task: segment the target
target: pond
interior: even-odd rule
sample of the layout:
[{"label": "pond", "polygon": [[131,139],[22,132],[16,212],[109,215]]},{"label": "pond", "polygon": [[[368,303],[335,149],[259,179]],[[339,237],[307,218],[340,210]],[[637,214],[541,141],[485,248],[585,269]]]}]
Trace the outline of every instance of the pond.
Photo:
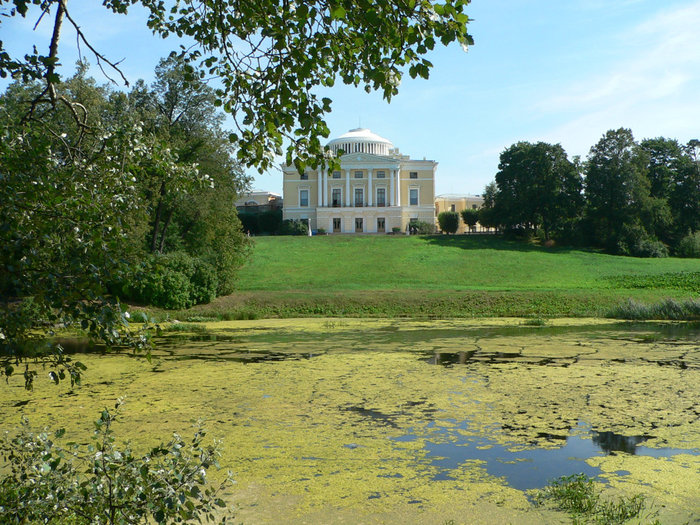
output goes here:
[{"label": "pond", "polygon": [[[239,519],[247,523],[276,523],[282,516],[291,523],[498,523],[559,523],[567,517],[533,505],[532,493],[555,477],[581,472],[595,477],[609,496],[645,493],[658,509],[662,523],[700,522],[700,325],[685,323],[625,323],[594,320],[560,320],[533,327],[520,320],[407,320],[307,319],[209,323],[193,332],[169,332],[159,341],[150,364],[125,354],[100,355],[99,348],[80,357],[89,367],[85,385],[71,393],[40,386],[25,405],[19,383],[2,392],[3,427],[21,412],[40,422],[60,422],[77,432],[117,395],[126,395],[128,420],[122,432],[138,444],[171,431],[186,432],[190,422],[203,417],[212,435],[223,438],[223,465],[233,470],[238,483],[232,496]],[[77,417],[61,422],[61,413]]]}]

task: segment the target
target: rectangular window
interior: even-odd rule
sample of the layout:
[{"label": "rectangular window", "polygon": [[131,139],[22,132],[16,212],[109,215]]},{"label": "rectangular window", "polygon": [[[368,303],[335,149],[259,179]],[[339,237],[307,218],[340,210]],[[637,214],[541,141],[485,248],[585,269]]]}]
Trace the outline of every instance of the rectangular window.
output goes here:
[{"label": "rectangular window", "polygon": [[385,224],[385,218],[377,218],[377,232],[384,232],[386,231]]},{"label": "rectangular window", "polygon": [[341,219],[339,218],[333,218],[333,232],[336,233],[340,232],[341,230]]},{"label": "rectangular window", "polygon": [[355,171],[354,173],[354,177],[357,179],[359,179],[363,178],[363,172],[361,171]]},{"label": "rectangular window", "polygon": [[362,207],[363,205],[363,189],[361,188],[355,188],[354,196],[355,198],[355,206],[358,207]]},{"label": "rectangular window", "polygon": [[410,202],[409,200],[410,205],[414,206],[418,205],[418,189],[416,188],[411,188],[410,191]]},{"label": "rectangular window", "polygon": [[386,206],[386,189],[384,188],[378,188],[377,190],[377,194],[376,205],[380,207],[382,207]]},{"label": "rectangular window", "polygon": [[476,210],[478,208],[476,204],[473,204],[472,207],[472,209]]},{"label": "rectangular window", "polygon": [[385,178],[385,171],[377,171],[376,177],[379,178]]},{"label": "rectangular window", "polygon": [[356,218],[355,221],[355,232],[358,233],[363,232],[363,219],[361,218]]},{"label": "rectangular window", "polygon": [[450,207],[450,211],[453,212],[455,212],[456,208],[454,204],[453,203]]},{"label": "rectangular window", "polygon": [[302,207],[308,207],[309,205],[309,191],[307,190],[300,190],[299,195],[299,205]]},{"label": "rectangular window", "polygon": [[336,179],[340,179],[341,177],[341,172],[339,171],[334,171],[332,177],[332,178]]},{"label": "rectangular window", "polygon": [[417,179],[418,177],[418,172],[416,172],[412,171],[411,173],[410,171],[410,179]]},{"label": "rectangular window", "polygon": [[300,174],[300,180],[308,180],[308,174],[304,173],[302,174]]},{"label": "rectangular window", "polygon": [[339,188],[333,188],[332,191],[332,207],[341,207],[341,189]]}]

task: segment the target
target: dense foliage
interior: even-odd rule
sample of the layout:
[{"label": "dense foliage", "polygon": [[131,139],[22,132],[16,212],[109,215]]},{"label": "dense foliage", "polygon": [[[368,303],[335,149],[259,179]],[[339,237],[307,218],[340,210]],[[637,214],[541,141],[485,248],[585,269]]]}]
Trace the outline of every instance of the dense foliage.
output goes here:
[{"label": "dense foliage", "polygon": [[[380,91],[387,101],[397,94],[403,74],[427,79],[432,63],[425,57],[436,45],[457,42],[465,48],[473,42],[467,31],[468,16],[463,12],[470,0],[363,2],[344,0],[312,0],[301,2],[281,2],[270,0],[243,2],[232,0],[181,2],[173,0],[106,0],[103,7],[116,14],[125,14],[132,4],[141,4],[148,13],[148,27],[157,37],[187,37],[179,54],[196,77],[218,79],[217,102],[233,119],[237,128],[231,135],[240,161],[263,171],[273,166],[275,154],[282,154],[283,139],[289,140],[285,159],[301,168],[310,154],[314,167],[325,158],[321,140],[330,133],[323,117],[331,110],[331,99],[316,96],[314,87],[331,87],[339,80],[347,84]],[[44,55],[35,48],[24,55],[13,55],[0,44],[0,74],[54,80],[57,40],[52,38],[49,55]],[[71,4],[62,0],[3,0],[12,5],[9,16],[38,17],[43,10],[55,14],[54,35],[60,34],[62,22],[77,29],[80,44],[87,44],[78,19],[70,15]],[[96,54],[105,68],[114,64],[97,50]]]},{"label": "dense foliage", "polygon": [[0,437],[0,456],[8,465],[0,484],[0,521],[4,524],[47,523],[124,525],[150,522],[157,523],[226,522],[225,503],[220,497],[221,491],[230,483],[230,479],[218,486],[207,482],[207,472],[212,466],[216,467],[219,454],[217,446],[205,444],[205,430],[198,429],[191,440],[185,440],[175,433],[168,443],[158,445],[142,455],[138,455],[127,445],[117,444],[112,424],[119,418],[119,402],[113,411],[105,409],[96,421],[92,444],[86,446],[70,442],[60,445],[65,431],[32,431],[25,419],[19,431]]},{"label": "dense foliage", "polygon": [[[214,108],[212,90],[196,80],[185,83],[183,65],[172,59],[161,62],[152,88],[140,82],[128,93],[112,91],[86,76],[87,65],[81,63],[75,76],[54,87],[56,105],[45,99],[41,82],[14,82],[0,98],[0,176],[2,267],[0,282],[0,345],[3,374],[11,375],[30,347],[57,326],[81,329],[111,345],[146,345],[145,334],[133,332],[119,300],[129,299],[165,307],[182,308],[232,292],[237,271],[247,255],[248,239],[242,232],[233,203],[246,182]],[[25,368],[26,385],[30,388],[34,374]],[[70,377],[79,381],[81,369],[69,370]]]},{"label": "dense foliage", "polygon": [[441,231],[448,234],[455,234],[459,227],[459,214],[456,212],[449,211],[445,211],[438,214],[438,223]]},{"label": "dense foliage", "polygon": [[693,140],[683,147],[677,141],[660,137],[636,143],[630,129],[609,130],[591,149],[585,162],[569,161],[561,145],[518,143],[503,151],[495,182],[487,186],[484,193],[484,205],[479,211],[479,221],[482,225],[531,234],[541,231],[545,240],[552,236],[566,243],[600,247],[611,253],[644,257],[666,257],[670,252],[687,257],[694,257],[693,240],[700,227],[700,142]]},{"label": "dense foliage", "polygon": [[521,228],[533,230],[542,228],[546,240],[552,235],[565,229],[567,223],[580,214],[582,206],[581,190],[582,186],[581,176],[573,162],[569,161],[563,148],[559,145],[552,145],[541,142],[534,144],[526,142],[519,142],[504,151],[501,155],[496,181],[498,191],[494,205],[501,227],[511,230]]},{"label": "dense foliage", "polygon": [[462,210],[461,209],[460,213],[462,220],[467,227],[471,230],[474,228],[479,221],[479,210],[475,209],[466,208]]}]

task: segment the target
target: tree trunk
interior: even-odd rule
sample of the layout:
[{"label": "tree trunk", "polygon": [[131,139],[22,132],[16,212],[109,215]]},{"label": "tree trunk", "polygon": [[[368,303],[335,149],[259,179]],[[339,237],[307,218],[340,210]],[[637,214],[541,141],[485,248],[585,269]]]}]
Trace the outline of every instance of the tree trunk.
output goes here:
[{"label": "tree trunk", "polygon": [[168,211],[168,213],[161,234],[158,252],[163,253],[164,246],[167,229],[170,223],[173,213],[172,209]]},{"label": "tree trunk", "polygon": [[161,215],[163,206],[163,200],[165,193],[165,182],[162,182],[160,190],[160,196],[157,208],[153,226],[151,244],[151,253],[156,253],[158,246],[158,234],[160,222]]}]

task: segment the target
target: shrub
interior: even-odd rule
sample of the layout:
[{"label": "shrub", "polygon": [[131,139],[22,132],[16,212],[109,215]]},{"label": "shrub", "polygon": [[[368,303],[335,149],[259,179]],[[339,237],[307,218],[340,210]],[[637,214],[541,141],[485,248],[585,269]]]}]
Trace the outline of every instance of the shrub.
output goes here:
[{"label": "shrub", "polygon": [[142,266],[129,277],[129,281],[124,288],[128,298],[147,304],[169,309],[184,309],[200,303],[210,302],[216,295],[218,280],[215,269],[208,263],[200,258],[190,256],[182,251],[173,253],[152,255]]},{"label": "shrub", "polygon": [[663,258],[668,256],[668,250],[662,242],[653,238],[646,238],[641,240],[636,244],[633,247],[631,251],[631,255],[638,257]]},{"label": "shrub", "polygon": [[278,232],[280,236],[281,235],[308,235],[308,227],[307,223],[303,221],[287,219],[283,221]]},{"label": "shrub", "polygon": [[317,234],[320,235],[324,235],[326,234],[326,230],[323,228],[318,228],[317,230]]},{"label": "shrub", "polygon": [[660,258],[668,256],[668,251],[665,245],[657,239],[649,234],[644,228],[638,225],[624,225],[616,241],[615,252],[621,255],[629,255],[637,257],[655,257]]},{"label": "shrub", "polygon": [[423,221],[415,221],[410,224],[410,226],[415,229],[416,234],[426,235],[435,234],[435,225],[431,223]]},{"label": "shrub", "polygon": [[446,233],[450,234],[454,234],[457,230],[459,226],[459,214],[456,212],[447,211],[439,213],[438,218],[438,222],[441,230]]},{"label": "shrub", "polygon": [[[64,435],[64,430],[33,432],[25,419],[15,436],[4,435],[0,440],[0,455],[7,464],[0,485],[0,522],[9,524],[30,523],[69,523],[73,525],[132,523],[166,523],[214,521],[214,513],[221,515],[226,505],[219,497],[220,491],[230,484],[230,476],[218,487],[207,483],[206,472],[212,466],[218,467],[218,445],[207,446],[203,443],[206,433],[201,428],[196,431],[193,439],[186,441],[176,434],[167,444],[159,445],[142,456],[135,455],[128,445],[118,448],[111,424],[119,418],[121,401],[113,411],[104,410],[95,424],[93,443],[88,446],[69,442],[63,447],[57,443]],[[223,514],[218,521],[225,522],[227,517]]]},{"label": "shrub", "polygon": [[677,247],[676,252],[679,257],[692,258],[700,258],[700,230],[693,233],[690,233],[681,239]]}]

